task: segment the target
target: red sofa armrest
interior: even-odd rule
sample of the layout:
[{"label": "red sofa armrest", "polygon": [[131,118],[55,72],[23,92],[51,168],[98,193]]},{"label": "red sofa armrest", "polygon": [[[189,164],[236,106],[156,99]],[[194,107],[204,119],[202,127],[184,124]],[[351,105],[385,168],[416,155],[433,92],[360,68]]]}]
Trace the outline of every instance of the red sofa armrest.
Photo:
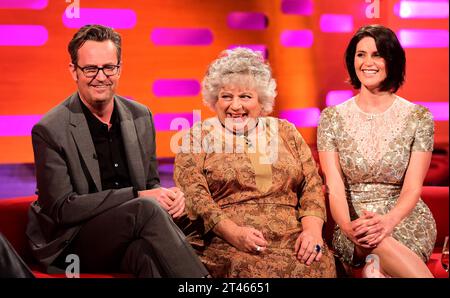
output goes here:
[{"label": "red sofa armrest", "polygon": [[0,231],[8,240],[23,259],[27,262],[32,260],[31,254],[27,238],[25,234],[26,226],[28,222],[28,210],[31,203],[36,200],[37,196],[26,197],[9,199],[0,199]]}]

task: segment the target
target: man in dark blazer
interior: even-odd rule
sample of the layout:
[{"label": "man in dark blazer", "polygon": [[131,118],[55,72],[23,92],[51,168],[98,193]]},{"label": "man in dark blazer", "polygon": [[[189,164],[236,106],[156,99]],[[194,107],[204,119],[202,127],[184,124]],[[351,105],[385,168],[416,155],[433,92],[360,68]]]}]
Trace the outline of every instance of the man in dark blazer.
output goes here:
[{"label": "man in dark blazer", "polygon": [[121,74],[121,39],[119,34],[110,28],[98,25],[86,25],[75,34],[68,47],[71,58],[69,69],[77,85],[78,91],[50,111],[31,129],[36,169],[38,199],[30,208],[27,234],[35,257],[45,268],[65,268],[67,256],[73,254],[78,256],[81,272],[94,272],[123,271],[142,277],[202,277],[208,274],[182,233],[172,219],[180,217],[184,210],[185,204],[183,192],[176,188],[168,189],[160,187],[155,151],[155,130],[151,112],[145,106],[116,95],[115,91]]}]

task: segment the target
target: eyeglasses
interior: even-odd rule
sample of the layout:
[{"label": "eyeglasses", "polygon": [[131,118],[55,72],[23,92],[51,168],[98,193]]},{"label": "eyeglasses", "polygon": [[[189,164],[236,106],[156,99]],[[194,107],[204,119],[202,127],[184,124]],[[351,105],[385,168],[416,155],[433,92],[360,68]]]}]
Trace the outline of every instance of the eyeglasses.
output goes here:
[{"label": "eyeglasses", "polygon": [[98,74],[100,70],[102,70],[105,76],[109,77],[117,74],[120,67],[120,65],[105,65],[102,67],[92,66],[80,67],[79,65],[75,64],[74,65],[82,71],[85,77],[90,78],[95,78]]}]

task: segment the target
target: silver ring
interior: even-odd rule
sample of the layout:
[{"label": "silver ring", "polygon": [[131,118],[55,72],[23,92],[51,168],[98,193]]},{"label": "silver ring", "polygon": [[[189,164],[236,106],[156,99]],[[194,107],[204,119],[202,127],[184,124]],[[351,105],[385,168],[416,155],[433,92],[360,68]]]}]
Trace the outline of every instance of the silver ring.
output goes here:
[{"label": "silver ring", "polygon": [[256,251],[259,252],[261,251],[261,247],[257,245],[256,247]]},{"label": "silver ring", "polygon": [[323,248],[318,244],[316,244],[315,249],[315,250],[318,254],[321,250]]}]

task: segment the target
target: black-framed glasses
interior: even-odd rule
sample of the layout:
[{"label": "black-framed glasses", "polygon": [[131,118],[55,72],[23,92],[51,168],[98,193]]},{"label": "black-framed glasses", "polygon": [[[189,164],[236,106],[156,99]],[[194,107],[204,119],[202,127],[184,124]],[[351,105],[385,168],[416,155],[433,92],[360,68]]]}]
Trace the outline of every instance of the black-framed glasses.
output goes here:
[{"label": "black-framed glasses", "polygon": [[87,78],[95,78],[98,74],[100,70],[102,70],[105,76],[109,77],[117,74],[120,67],[120,65],[104,65],[103,67],[91,66],[80,67],[78,64],[74,64],[76,67],[80,69]]}]

